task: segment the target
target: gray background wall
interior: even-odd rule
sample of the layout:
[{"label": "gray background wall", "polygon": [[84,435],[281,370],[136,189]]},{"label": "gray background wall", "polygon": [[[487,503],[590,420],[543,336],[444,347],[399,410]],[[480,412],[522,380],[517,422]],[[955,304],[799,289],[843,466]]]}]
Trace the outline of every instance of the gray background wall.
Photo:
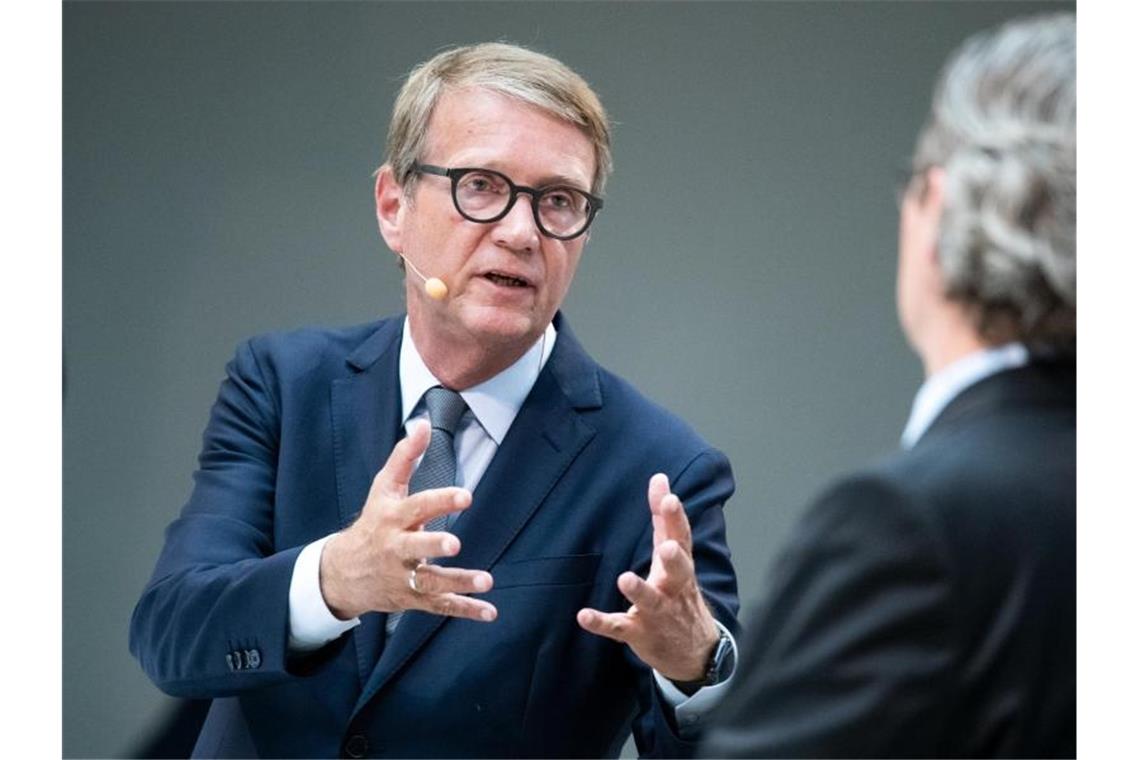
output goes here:
[{"label": "gray background wall", "polygon": [[921,374],[894,320],[895,182],[914,142],[940,63],[965,35],[1011,16],[1072,7],[1072,3],[471,3],[66,3],[64,9],[64,417],[63,704],[65,756],[118,756],[128,751],[169,705],[127,654],[128,617],[159,552],[163,529],[185,501],[206,415],[236,342],[253,333],[292,326],[359,323],[402,309],[400,274],[376,231],[370,189],[395,91],[407,69],[445,45],[501,38],[537,47],[565,61],[592,82],[616,121],[616,170],[565,311],[593,356],[684,417],[731,457],[739,483],[727,517],[746,615],[753,608],[769,563],[799,510],[827,478],[893,449]]}]

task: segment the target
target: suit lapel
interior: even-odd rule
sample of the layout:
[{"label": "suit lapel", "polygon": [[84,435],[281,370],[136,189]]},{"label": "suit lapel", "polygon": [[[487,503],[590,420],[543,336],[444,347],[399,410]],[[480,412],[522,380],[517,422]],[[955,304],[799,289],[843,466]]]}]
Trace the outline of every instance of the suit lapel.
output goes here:
[{"label": "suit lapel", "polygon": [[[403,320],[393,319],[387,321],[346,360],[352,374],[333,382],[331,396],[339,514],[341,529],[350,524],[362,508],[375,475],[383,465],[399,437],[401,428],[401,403],[398,364]],[[369,613],[361,616],[361,624],[353,631],[362,686],[376,662],[383,642],[384,614]]]},{"label": "suit lapel", "polygon": [[[524,527],[595,433],[575,410],[601,405],[596,366],[584,353],[567,326],[559,320],[554,323],[560,334],[554,351],[476,489],[472,506],[456,520],[453,530],[464,546],[459,557],[442,559],[438,564],[489,570]],[[353,711],[358,712],[428,641],[446,622],[447,618],[420,612],[406,613],[386,646]]]}]

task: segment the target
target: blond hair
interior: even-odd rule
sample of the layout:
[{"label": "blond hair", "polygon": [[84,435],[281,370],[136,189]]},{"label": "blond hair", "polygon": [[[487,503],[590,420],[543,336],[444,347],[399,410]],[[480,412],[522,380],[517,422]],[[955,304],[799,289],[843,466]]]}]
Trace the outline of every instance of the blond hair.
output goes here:
[{"label": "blond hair", "polygon": [[431,116],[442,94],[449,89],[484,88],[532,105],[557,118],[578,126],[594,145],[595,167],[591,191],[600,195],[612,170],[611,126],[600,100],[583,79],[564,64],[551,57],[519,46],[502,43],[483,43],[449,49],[412,69],[396,99],[387,137],[385,162],[391,168],[398,183],[409,193],[416,179],[412,171],[413,164],[422,158]]}]

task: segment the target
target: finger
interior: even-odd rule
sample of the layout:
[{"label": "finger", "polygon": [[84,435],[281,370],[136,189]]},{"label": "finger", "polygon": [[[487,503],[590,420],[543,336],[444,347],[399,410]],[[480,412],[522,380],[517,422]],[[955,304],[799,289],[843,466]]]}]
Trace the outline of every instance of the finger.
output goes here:
[{"label": "finger", "polygon": [[484,622],[491,622],[497,618],[497,608],[488,602],[457,594],[449,593],[442,594],[418,594],[414,597],[411,608],[419,609],[439,615],[450,617],[461,618]]},{"label": "finger", "polygon": [[655,587],[664,595],[675,595],[696,584],[695,567],[691,557],[676,541],[671,540],[664,542],[655,552],[660,558],[661,575],[656,579]]},{"label": "finger", "polygon": [[654,548],[664,539],[664,524],[660,514],[660,502],[669,492],[669,484],[668,477],[662,473],[656,473],[650,479],[648,488],[647,497],[651,512],[654,531]]},{"label": "finger", "polygon": [[430,438],[430,425],[422,421],[412,426],[407,436],[396,444],[383,467],[374,478],[370,494],[377,492],[400,498],[406,495],[416,460],[426,451]]},{"label": "finger", "polygon": [[465,509],[470,506],[473,498],[469,490],[455,487],[422,490],[402,500],[394,515],[396,523],[406,529],[416,529],[434,518]]},{"label": "finger", "polygon": [[661,566],[661,555],[657,551],[665,541],[675,541],[691,554],[692,548],[691,528],[679,498],[675,494],[666,493],[657,501],[653,516],[654,524],[654,551],[647,581],[652,585],[659,586],[666,570]]},{"label": "finger", "polygon": [[628,643],[636,637],[637,631],[636,625],[628,613],[605,613],[589,608],[582,608],[577,615],[577,621],[584,630],[619,642]]},{"label": "finger", "polygon": [[650,585],[634,573],[627,572],[618,577],[618,588],[626,599],[643,611],[653,613],[660,611],[665,600],[664,595],[657,589]]},{"label": "finger", "polygon": [[439,557],[448,557],[457,555],[462,547],[458,538],[452,534],[444,531],[426,531],[418,530],[403,532],[400,537],[400,544],[396,553],[399,558],[405,561],[421,560]]},{"label": "finger", "polygon": [[670,493],[661,499],[660,508],[662,519],[664,540],[676,540],[686,552],[691,552],[692,539],[690,525],[680,500],[675,494]]},{"label": "finger", "polygon": [[656,511],[662,498],[667,495],[670,491],[668,476],[663,473],[656,473],[650,478],[647,495],[650,506],[652,510]]},{"label": "finger", "polygon": [[493,585],[493,576],[488,572],[449,567],[443,567],[431,564],[422,564],[416,568],[416,587],[420,593],[430,595],[483,593],[489,591]]}]

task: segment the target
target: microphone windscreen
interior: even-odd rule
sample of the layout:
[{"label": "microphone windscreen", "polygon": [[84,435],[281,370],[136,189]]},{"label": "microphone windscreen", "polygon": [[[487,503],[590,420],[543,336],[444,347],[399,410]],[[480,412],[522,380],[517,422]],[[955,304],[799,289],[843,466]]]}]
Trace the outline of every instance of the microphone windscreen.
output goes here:
[{"label": "microphone windscreen", "polygon": [[433,277],[425,280],[424,284],[424,288],[428,296],[434,300],[441,301],[447,297],[448,293],[448,289],[445,283],[438,278]]}]

